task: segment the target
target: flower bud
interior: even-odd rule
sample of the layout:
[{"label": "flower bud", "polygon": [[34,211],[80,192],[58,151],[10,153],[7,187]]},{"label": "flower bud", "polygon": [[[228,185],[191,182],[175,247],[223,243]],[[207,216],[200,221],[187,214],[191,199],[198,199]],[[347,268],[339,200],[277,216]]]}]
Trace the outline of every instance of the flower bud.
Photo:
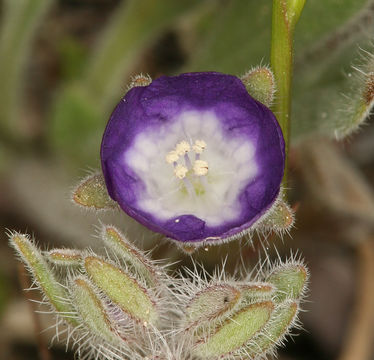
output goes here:
[{"label": "flower bud", "polygon": [[112,263],[95,256],[87,256],[84,260],[84,267],[91,280],[100,290],[104,292],[109,299],[126,313],[134,319],[145,326],[149,324],[155,324],[158,318],[158,312],[156,308],[155,303],[148,291],[139,284],[138,280],[132,277]]}]

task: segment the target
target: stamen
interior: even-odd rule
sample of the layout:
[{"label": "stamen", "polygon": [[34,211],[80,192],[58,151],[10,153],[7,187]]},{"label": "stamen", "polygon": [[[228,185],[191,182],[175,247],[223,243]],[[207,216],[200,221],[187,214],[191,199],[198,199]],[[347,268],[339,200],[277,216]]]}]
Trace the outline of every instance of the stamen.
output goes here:
[{"label": "stamen", "polygon": [[171,164],[178,161],[179,157],[179,156],[175,150],[170,151],[168,154],[167,154],[165,158],[167,163]]},{"label": "stamen", "polygon": [[174,169],[174,173],[177,178],[181,179],[185,178],[188,171],[187,167],[184,166],[180,164],[177,164]]},{"label": "stamen", "polygon": [[185,164],[188,169],[191,169],[192,168],[192,164],[189,157],[188,153],[187,152],[184,156],[184,158]]},{"label": "stamen", "polygon": [[192,147],[196,154],[200,154],[206,149],[207,145],[204,140],[196,140],[194,145]]},{"label": "stamen", "polygon": [[193,170],[195,175],[199,176],[203,176],[207,175],[208,171],[208,164],[206,161],[202,160],[196,160],[193,166]]},{"label": "stamen", "polygon": [[187,153],[191,150],[191,148],[190,144],[186,141],[181,141],[181,142],[177,144],[175,150],[178,155],[181,156]]}]

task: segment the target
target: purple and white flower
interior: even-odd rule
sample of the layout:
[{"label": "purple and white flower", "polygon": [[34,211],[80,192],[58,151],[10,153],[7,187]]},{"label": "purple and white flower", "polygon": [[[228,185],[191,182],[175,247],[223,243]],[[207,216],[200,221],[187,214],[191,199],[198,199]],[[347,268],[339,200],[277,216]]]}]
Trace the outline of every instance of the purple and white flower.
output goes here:
[{"label": "purple and white flower", "polygon": [[134,87],[123,97],[111,116],[103,137],[101,151],[102,168],[109,194],[127,214],[149,228],[179,242],[198,245],[202,242],[214,243],[230,239],[248,230],[263,217],[277,200],[283,175],[285,158],[284,141],[280,127],[274,115],[268,108],[251,97],[238,77],[212,72],[188,73],[173,77],[162,76],[147,86]]}]

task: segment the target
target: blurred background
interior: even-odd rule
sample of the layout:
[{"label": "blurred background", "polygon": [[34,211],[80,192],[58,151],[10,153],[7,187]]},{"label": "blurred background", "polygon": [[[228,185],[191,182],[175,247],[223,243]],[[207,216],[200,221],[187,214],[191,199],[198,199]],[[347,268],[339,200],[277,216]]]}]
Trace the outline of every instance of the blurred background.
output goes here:
[{"label": "blurred background", "polygon": [[[179,265],[191,265],[190,258],[171,245],[145,230],[123,214],[88,213],[72,205],[69,194],[72,186],[90,171],[99,168],[99,149],[102,134],[111,110],[125,92],[131,76],[147,72],[152,78],[189,71],[219,71],[240,76],[256,65],[269,65],[271,22],[271,0],[1,0],[0,5],[0,356],[0,360],[73,359],[75,355],[57,342],[47,350],[54,331],[40,332],[54,323],[48,314],[34,315],[35,304],[25,299],[38,299],[38,293],[20,291],[31,284],[8,245],[6,232],[11,229],[32,234],[42,247],[100,247],[95,228],[99,220],[116,224],[127,232],[131,239],[145,249],[154,248],[154,257],[180,260]],[[211,270],[227,256],[227,272],[233,272],[238,265],[238,252],[248,270],[255,265],[265,247],[272,257],[276,249],[284,259],[294,253],[302,254],[311,271],[310,293],[301,318],[305,331],[295,331],[296,336],[288,341],[279,358],[283,360],[310,359],[373,360],[374,262],[373,238],[374,216],[374,122],[369,118],[359,132],[340,142],[333,141],[335,131],[349,115],[344,109],[345,100],[357,92],[354,81],[359,67],[371,57],[374,28],[374,0],[309,0],[306,5],[295,34],[295,66],[289,182],[289,196],[297,217],[295,229],[282,239],[270,236],[265,243],[255,238],[252,245],[242,242],[199,251],[193,256]]]}]

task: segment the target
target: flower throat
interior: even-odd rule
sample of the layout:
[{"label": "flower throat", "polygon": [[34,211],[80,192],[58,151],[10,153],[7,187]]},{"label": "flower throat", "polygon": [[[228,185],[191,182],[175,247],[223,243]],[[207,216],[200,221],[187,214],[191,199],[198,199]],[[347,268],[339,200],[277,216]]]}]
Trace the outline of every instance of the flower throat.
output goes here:
[{"label": "flower throat", "polygon": [[[173,165],[175,177],[181,180],[184,186],[183,189],[187,191],[188,195],[193,196],[199,196],[204,194],[206,190],[207,182],[206,176],[209,169],[208,162],[201,159],[200,157],[208,145],[202,140],[196,140],[192,146],[187,141],[183,140],[177,144],[175,148],[168,153],[165,158],[167,163]],[[190,159],[190,155],[195,158],[194,159]]]}]

